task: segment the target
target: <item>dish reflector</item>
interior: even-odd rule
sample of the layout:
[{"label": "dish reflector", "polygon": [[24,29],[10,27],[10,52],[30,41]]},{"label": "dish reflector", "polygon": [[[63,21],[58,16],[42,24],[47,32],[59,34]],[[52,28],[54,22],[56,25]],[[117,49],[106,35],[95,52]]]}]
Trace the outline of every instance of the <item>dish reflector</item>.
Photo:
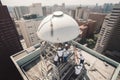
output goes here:
[{"label": "dish reflector", "polygon": [[38,29],[37,34],[40,39],[46,41],[54,43],[60,43],[69,41],[74,39],[80,34],[80,30],[78,25],[76,21],[71,17],[67,15],[60,11],[57,11],[43,19],[43,20],[39,26]]}]

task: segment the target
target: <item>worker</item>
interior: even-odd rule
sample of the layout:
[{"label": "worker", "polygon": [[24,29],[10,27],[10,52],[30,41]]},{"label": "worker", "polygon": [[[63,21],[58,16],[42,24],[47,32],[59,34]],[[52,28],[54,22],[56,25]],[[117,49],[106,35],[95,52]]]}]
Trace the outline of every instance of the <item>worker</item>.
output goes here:
[{"label": "worker", "polygon": [[75,66],[76,64],[79,65],[80,63],[80,55],[78,51],[78,48],[74,47],[74,54]]},{"label": "worker", "polygon": [[57,67],[58,65],[58,58],[57,54],[54,58],[54,63]]},{"label": "worker", "polygon": [[64,49],[63,56],[64,63],[65,62],[67,62],[68,54],[69,56],[68,46],[66,45]]},{"label": "worker", "polygon": [[61,63],[63,62],[63,49],[60,47],[59,46],[57,53],[58,58],[58,62]]},{"label": "worker", "polygon": [[70,45],[70,48],[68,49],[69,53],[73,53],[74,52],[74,48],[73,45]]},{"label": "worker", "polygon": [[76,48],[76,54],[75,52],[77,63],[82,64],[84,64],[84,60],[85,60],[83,56],[80,51],[82,51],[80,49]]},{"label": "worker", "polygon": [[78,64],[80,65],[75,65],[75,72],[73,78],[76,79],[79,74],[80,74],[83,67],[83,64]]},{"label": "worker", "polygon": [[80,54],[80,64],[84,64],[84,58],[82,54]]},{"label": "worker", "polygon": [[84,58],[83,57],[81,53],[80,55],[80,52],[78,48],[76,47],[74,47],[74,54],[75,66],[75,72],[73,77],[74,79],[77,78],[77,77],[80,73],[83,67]]}]

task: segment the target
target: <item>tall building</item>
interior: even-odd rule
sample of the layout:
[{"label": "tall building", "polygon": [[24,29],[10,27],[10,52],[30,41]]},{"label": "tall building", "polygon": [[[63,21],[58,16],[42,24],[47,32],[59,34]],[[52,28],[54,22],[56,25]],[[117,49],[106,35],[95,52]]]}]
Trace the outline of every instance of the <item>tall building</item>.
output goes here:
[{"label": "tall building", "polygon": [[35,3],[31,5],[30,8],[30,14],[36,14],[38,16],[43,16],[43,13],[41,3]]},{"label": "tall building", "polygon": [[90,10],[85,8],[83,12],[83,14],[82,19],[87,20],[89,16],[90,12]]},{"label": "tall building", "polygon": [[[29,19],[25,20],[25,19],[17,21],[17,22],[19,25],[21,31],[24,39],[26,43],[27,47],[33,46],[34,45],[38,43],[39,43],[40,40],[39,39],[36,33],[39,25],[42,19],[43,18],[36,18],[34,19]],[[29,14],[29,16],[30,16],[30,15]]]},{"label": "tall building", "polygon": [[14,11],[13,7],[8,7],[8,10],[11,17],[13,20],[15,17]]},{"label": "tall building", "polygon": [[22,34],[19,23],[19,20],[16,20],[15,22],[15,26],[19,36],[19,39],[22,40],[23,38]]},{"label": "tall building", "polygon": [[51,14],[52,12],[52,7],[48,6],[46,6],[46,11],[47,15]]},{"label": "tall building", "polygon": [[68,12],[65,7],[65,4],[63,2],[62,5],[58,5],[56,4],[52,6],[46,6],[42,7],[43,15],[43,16],[47,16],[47,15],[51,14],[56,11],[61,11],[65,13],[69,13]]},{"label": "tall building", "polygon": [[83,39],[84,38],[86,38],[88,29],[88,26],[84,25],[82,25],[81,24],[80,29],[82,32],[83,33],[79,36]]},{"label": "tall building", "polygon": [[96,21],[95,33],[99,33],[103,23],[104,19],[106,15],[107,14],[102,13],[98,13],[95,12],[91,13],[90,13],[88,18]]},{"label": "tall building", "polygon": [[93,36],[95,30],[96,22],[95,20],[88,19],[87,24],[88,28],[87,37],[89,37]]},{"label": "tall building", "polygon": [[113,4],[112,3],[108,4],[110,3],[105,3],[103,6],[103,13],[107,13],[111,12],[112,8],[113,8]]},{"label": "tall building", "polygon": [[15,19],[18,20],[21,18],[22,18],[22,13],[20,8],[18,7],[14,7],[14,9]]},{"label": "tall building", "polygon": [[77,7],[76,10],[75,15],[75,19],[81,19],[82,18],[83,10],[81,7]]},{"label": "tall building", "polygon": [[103,7],[97,4],[99,3],[96,3],[96,4],[92,10],[90,11],[95,12],[102,13],[103,8],[101,8]]},{"label": "tall building", "polygon": [[68,12],[68,16],[69,15],[75,19],[75,10],[69,10]]},{"label": "tall building", "polygon": [[56,4],[52,6],[52,12],[58,11],[62,11],[62,12],[66,13],[65,6],[65,4],[63,2],[62,5],[58,5]]},{"label": "tall building", "polygon": [[15,67],[10,59],[10,56],[17,52],[21,51],[23,49],[19,40],[18,34],[16,30],[15,25],[11,18],[7,8],[4,4],[3,6],[0,0],[0,60],[1,58],[0,63],[0,80],[22,80],[22,79]]},{"label": "tall building", "polygon": [[47,13],[45,5],[43,8],[42,6],[43,16],[47,16]]},{"label": "tall building", "polygon": [[87,20],[90,13],[90,10],[86,8],[78,7],[76,9],[75,15],[75,19],[82,19]]},{"label": "tall building", "polygon": [[[107,51],[111,51],[111,52],[115,51],[120,52],[120,43],[119,40],[120,42],[120,4],[116,4],[113,9],[111,13],[112,14],[107,15],[107,17],[105,19],[101,29],[99,39],[98,37],[97,43],[95,47],[95,50],[101,53],[105,53]],[[120,53],[119,54],[118,53],[117,56],[118,58],[118,54],[119,56],[120,59]],[[113,54],[112,55],[117,55]]]},{"label": "tall building", "polygon": [[92,36],[95,30],[96,22],[96,21],[89,19],[87,21],[85,20],[76,20],[79,25],[81,30],[82,30],[82,33],[81,37],[84,38],[88,37],[88,38]]},{"label": "tall building", "polygon": [[24,15],[29,13],[29,8],[25,6],[18,6],[20,7],[17,6],[15,7],[14,8],[14,15],[16,20],[20,20],[23,16]]}]

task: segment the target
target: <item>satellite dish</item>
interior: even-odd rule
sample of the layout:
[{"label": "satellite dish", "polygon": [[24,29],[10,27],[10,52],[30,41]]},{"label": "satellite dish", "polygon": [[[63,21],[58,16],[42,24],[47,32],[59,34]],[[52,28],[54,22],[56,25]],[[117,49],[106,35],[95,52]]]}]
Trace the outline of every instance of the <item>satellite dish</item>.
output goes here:
[{"label": "satellite dish", "polygon": [[67,15],[60,11],[57,11],[52,14],[43,19],[43,20],[39,26],[37,32],[38,37],[42,40],[54,43],[60,43],[69,41],[75,39],[80,33],[81,32],[77,23],[73,18]]}]

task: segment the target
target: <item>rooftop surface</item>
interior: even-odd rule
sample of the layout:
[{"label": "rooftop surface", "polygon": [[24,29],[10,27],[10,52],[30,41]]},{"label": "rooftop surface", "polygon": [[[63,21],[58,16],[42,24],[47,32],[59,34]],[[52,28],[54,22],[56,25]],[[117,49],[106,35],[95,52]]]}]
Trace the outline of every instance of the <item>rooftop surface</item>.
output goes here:
[{"label": "rooftop surface", "polygon": [[[40,54],[43,55],[42,53],[45,53],[46,59],[50,61],[52,63],[53,63],[53,59],[55,55],[56,46],[55,48],[53,44],[52,46],[48,44],[45,45],[47,46],[43,46],[39,47],[38,45],[28,49],[22,51],[12,56],[11,57],[11,58],[19,71],[23,77],[24,79],[25,80],[34,80],[39,79],[37,78],[41,76],[40,73],[41,65],[43,65],[44,66],[42,62],[41,63]],[[84,63],[85,68],[87,71],[87,75],[89,79],[87,80],[113,80],[113,77],[116,71],[120,71],[119,70],[118,68],[104,60],[104,61],[99,58],[101,57],[97,57],[92,55],[87,52],[86,52],[80,48],[78,48],[82,51],[80,51],[83,56],[84,56],[85,60],[85,65]],[[65,73],[71,73],[64,70],[74,70],[73,66],[72,66],[74,62],[72,53],[69,58],[68,63],[61,64],[59,67],[58,65],[58,69],[61,69],[62,73],[61,76],[64,72],[64,75],[63,76],[68,74]],[[36,77],[32,76],[34,75],[38,76]],[[62,80],[66,80],[64,79],[59,79]],[[118,70],[116,70],[117,68]]]},{"label": "rooftop surface", "polygon": [[112,75],[114,74],[115,67],[114,67],[103,61],[91,55],[84,51],[81,51],[82,55],[85,57],[85,61],[89,64],[90,64],[90,66],[86,65],[85,66],[88,71],[88,73],[90,80],[110,80]]}]

